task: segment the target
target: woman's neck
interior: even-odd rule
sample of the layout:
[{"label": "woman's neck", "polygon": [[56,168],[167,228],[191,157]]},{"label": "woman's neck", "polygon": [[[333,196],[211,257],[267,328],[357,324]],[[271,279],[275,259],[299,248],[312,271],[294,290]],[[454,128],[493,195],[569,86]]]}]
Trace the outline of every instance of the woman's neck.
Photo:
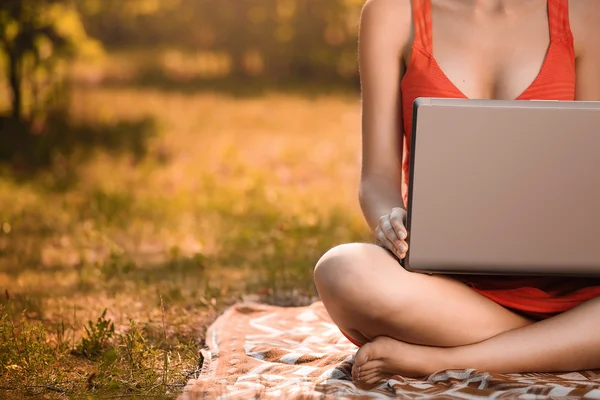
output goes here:
[{"label": "woman's neck", "polygon": [[527,0],[458,0],[464,7],[468,7],[472,11],[478,14],[512,14],[522,12],[524,8],[534,5],[537,1]]}]

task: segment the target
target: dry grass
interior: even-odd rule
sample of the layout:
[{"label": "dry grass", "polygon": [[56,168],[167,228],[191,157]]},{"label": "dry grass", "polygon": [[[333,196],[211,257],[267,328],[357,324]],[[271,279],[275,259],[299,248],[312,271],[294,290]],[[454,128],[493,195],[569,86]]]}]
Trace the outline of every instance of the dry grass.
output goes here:
[{"label": "dry grass", "polygon": [[277,94],[243,99],[214,94],[187,95],[168,92],[94,87],[74,91],[71,117],[81,124],[111,126],[127,121],[150,120],[158,134],[148,139],[144,158],[103,150],[54,155],[52,167],[24,179],[6,168],[0,170],[0,289],[6,289],[0,301],[0,396],[14,398],[30,395],[53,397],[120,395],[176,396],[184,382],[196,372],[205,328],[226,305],[243,298],[286,304],[303,304],[314,300],[316,294],[312,281],[312,267],[320,255],[335,243],[369,239],[356,202],[359,155],[359,104],[356,98],[323,96],[310,98]]}]

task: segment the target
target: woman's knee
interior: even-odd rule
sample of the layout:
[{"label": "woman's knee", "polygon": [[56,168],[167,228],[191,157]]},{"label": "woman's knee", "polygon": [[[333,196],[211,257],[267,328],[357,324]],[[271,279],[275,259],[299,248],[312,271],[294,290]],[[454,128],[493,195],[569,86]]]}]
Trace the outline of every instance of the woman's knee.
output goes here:
[{"label": "woman's knee", "polygon": [[360,269],[360,265],[363,261],[359,254],[362,252],[362,247],[371,245],[356,243],[350,243],[337,246],[329,250],[320,258],[315,267],[314,274],[315,283],[319,292],[325,291],[330,292],[340,288],[339,286],[347,282],[348,278],[352,278]]},{"label": "woman's knee", "polygon": [[[323,255],[315,267],[314,276],[316,285],[321,297],[352,298],[357,298],[366,294],[365,290],[372,284],[376,285],[377,278],[387,274],[386,270],[393,268],[399,275],[406,272],[388,252],[376,245],[359,243],[353,243],[336,246]],[[401,281],[395,283],[401,286]]]}]

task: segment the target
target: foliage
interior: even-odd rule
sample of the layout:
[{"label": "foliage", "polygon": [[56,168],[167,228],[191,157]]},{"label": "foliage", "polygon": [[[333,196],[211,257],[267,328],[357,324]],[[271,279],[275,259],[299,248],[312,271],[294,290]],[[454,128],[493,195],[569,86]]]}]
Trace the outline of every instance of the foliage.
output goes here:
[{"label": "foliage", "polygon": [[84,327],[85,331],[85,334],[82,338],[81,343],[77,346],[77,351],[89,358],[94,358],[100,355],[107,347],[114,334],[114,323],[110,320],[105,318],[107,310],[105,308],[101,315],[96,322],[88,321],[88,326]]},{"label": "foliage", "polygon": [[[359,15],[363,0],[143,0],[133,1],[111,0],[77,0],[86,25],[91,34],[99,39],[110,48],[132,49],[141,47],[186,49],[195,52],[199,58],[188,62],[203,64],[208,78],[225,77],[267,77],[272,80],[303,80],[307,78],[319,80],[340,79],[351,80],[356,78],[356,43]],[[166,64],[175,64],[183,62],[179,53],[171,53],[164,59]]]},{"label": "foliage", "polygon": [[[359,15],[363,0],[74,0],[2,0],[0,4],[0,65],[5,64],[6,77],[12,92],[12,115],[17,119],[43,118],[49,108],[66,104],[66,77],[73,74],[73,59],[98,58],[104,47],[133,54],[144,49],[151,52],[150,62],[144,60],[142,70],[134,72],[135,81],[167,79],[167,86],[175,81],[197,79],[254,82],[258,78],[268,84],[292,83],[303,84],[308,81],[319,83],[357,84],[356,45]],[[122,68],[115,64],[114,68],[123,74]],[[97,75],[92,74],[92,81],[97,80]]]},{"label": "foliage", "polygon": [[47,108],[49,102],[55,101],[61,96],[60,87],[66,72],[66,61],[78,55],[98,55],[100,48],[98,42],[89,39],[83,27],[79,14],[70,0],[3,0],[0,4],[0,51],[6,60],[6,71],[11,90],[12,104],[12,114],[15,119],[23,118],[26,107],[30,117]]},{"label": "foliage", "polygon": [[[53,348],[48,342],[46,328],[39,322],[15,325],[12,319],[12,310],[5,306],[0,305],[0,376],[5,374],[9,377],[18,376],[24,378],[26,384],[40,378],[47,379],[51,368],[56,360],[56,354]],[[21,315],[21,322],[25,321],[25,316]]]},{"label": "foliage", "polygon": [[[151,336],[133,321],[125,332],[115,333],[113,323],[106,319],[104,312],[96,324],[90,323],[92,341],[84,337],[77,347],[77,351],[86,348],[84,356],[90,357],[93,351],[97,353],[91,358],[92,364],[86,359],[80,360],[72,356],[75,352],[70,343],[55,332],[51,332],[51,327],[38,321],[30,321],[24,315],[15,322],[11,311],[12,305],[9,301],[7,306],[0,305],[0,394],[6,390],[16,394],[15,398],[45,394],[54,393],[62,394],[87,393],[105,394],[133,392],[142,395],[172,395],[169,385],[179,387],[181,383],[173,385],[173,381],[180,381],[182,375],[186,376],[185,371],[177,369],[182,367],[181,362],[170,364],[169,359],[175,356],[180,360],[182,355],[175,346],[164,349],[155,346]],[[80,372],[82,368],[92,371],[82,377]],[[105,340],[104,346],[98,345]],[[186,357],[192,356],[191,351]]]}]

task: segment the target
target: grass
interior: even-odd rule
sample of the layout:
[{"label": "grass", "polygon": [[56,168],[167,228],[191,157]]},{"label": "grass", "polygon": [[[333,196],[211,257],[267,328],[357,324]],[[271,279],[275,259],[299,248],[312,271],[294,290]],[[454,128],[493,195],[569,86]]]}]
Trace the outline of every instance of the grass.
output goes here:
[{"label": "grass", "polygon": [[[188,94],[147,89],[91,86],[74,90],[69,114],[80,135],[93,138],[108,131],[110,146],[97,139],[80,144],[71,136],[67,152],[58,145],[52,152],[52,162],[41,170],[25,174],[7,166],[0,167],[0,397],[19,398],[33,396],[46,398],[136,396],[176,397],[187,380],[198,373],[205,329],[227,306],[242,299],[290,305],[308,304],[316,299],[311,270],[321,254],[337,243],[370,239],[356,203],[359,168],[359,101],[353,96],[302,96],[275,94],[240,98],[212,93]],[[141,126],[135,121],[152,121],[153,134],[143,141],[143,152],[114,151],[113,140],[140,132],[127,128]]]}]

